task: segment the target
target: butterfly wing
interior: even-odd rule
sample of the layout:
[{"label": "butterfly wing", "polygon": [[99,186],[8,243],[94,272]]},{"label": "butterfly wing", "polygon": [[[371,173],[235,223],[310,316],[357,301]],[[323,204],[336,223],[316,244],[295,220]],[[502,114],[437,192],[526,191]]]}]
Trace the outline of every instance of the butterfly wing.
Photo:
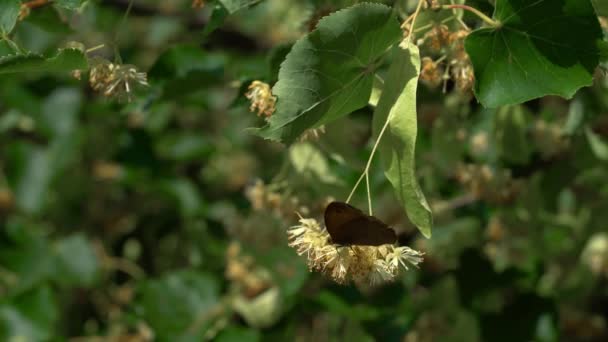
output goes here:
[{"label": "butterfly wing", "polygon": [[366,215],[358,209],[345,203],[339,202],[333,202],[326,208],[325,215],[325,224],[333,243],[343,245],[359,245],[378,246],[378,245],[395,243],[397,239],[396,233],[391,228],[381,221],[374,217]]},{"label": "butterfly wing", "polygon": [[365,215],[347,223],[338,229],[340,233],[335,240],[332,235],[332,241],[337,244],[350,245],[373,246],[377,246],[385,244],[392,244],[397,241],[397,237],[395,231],[381,221],[373,217]]},{"label": "butterfly wing", "polygon": [[327,207],[325,211],[324,216],[325,225],[329,233],[332,237],[332,239],[340,233],[340,227],[349,222],[360,217],[365,215],[362,211],[346,203],[340,202],[331,202]]}]

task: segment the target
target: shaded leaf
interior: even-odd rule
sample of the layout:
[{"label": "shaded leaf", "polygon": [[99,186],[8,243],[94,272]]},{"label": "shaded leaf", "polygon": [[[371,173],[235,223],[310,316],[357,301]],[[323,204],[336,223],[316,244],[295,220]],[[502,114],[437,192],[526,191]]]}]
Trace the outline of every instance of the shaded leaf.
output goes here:
[{"label": "shaded leaf", "polygon": [[323,154],[315,147],[311,143],[299,143],[292,146],[289,153],[292,164],[297,172],[304,174],[312,173],[316,177],[323,182],[333,184],[339,184],[340,180],[332,173],[327,160]]},{"label": "shaded leaf", "polygon": [[185,161],[199,159],[199,160],[209,155],[213,149],[209,141],[199,134],[187,133],[182,134],[173,134],[160,137],[156,146],[159,156],[172,160]]},{"label": "shaded leaf", "polygon": [[0,305],[0,339],[7,341],[15,341],[19,340],[28,341],[45,341],[56,335],[54,329],[59,313],[56,300],[54,294],[48,286],[42,286],[11,299],[7,304]]},{"label": "shaded leaf", "polygon": [[0,249],[0,265],[2,265],[16,275],[17,282],[13,285],[12,293],[21,293],[29,290],[39,285],[50,277],[54,266],[50,245],[46,238],[40,234],[35,234],[29,231],[25,225],[18,223],[11,223],[5,229],[12,232],[11,240],[8,244],[5,242]]},{"label": "shaded leaf", "polygon": [[55,246],[56,260],[56,281],[64,285],[87,286],[92,285],[95,280],[97,273],[99,264],[91,243],[81,234],[77,234],[57,241]]},{"label": "shaded leaf", "polygon": [[260,332],[256,330],[243,328],[239,327],[229,327],[221,332],[215,339],[215,341],[222,342],[242,342],[240,341],[252,342],[261,341],[261,336]]},{"label": "shaded leaf", "polygon": [[155,331],[159,340],[171,340],[178,336],[184,335],[191,326],[199,319],[210,312],[218,302],[219,288],[218,282],[209,275],[192,271],[179,271],[165,276],[157,280],[153,279],[145,281],[139,291],[139,302],[143,318]]},{"label": "shaded leaf", "polygon": [[214,5],[211,15],[202,33],[203,37],[206,37],[222,25],[230,13],[226,7],[221,4],[221,2]]},{"label": "shaded leaf", "polygon": [[373,124],[374,137],[378,137],[388,119],[388,125],[379,146],[386,176],[394,188],[397,199],[404,207],[411,222],[427,237],[431,237],[432,219],[431,210],[417,181],[415,171],[415,148],[417,132],[416,93],[420,66],[420,55],[417,47],[410,43],[408,49],[396,48],[393,61],[387,73],[388,77],[385,82],[384,89],[374,113]]},{"label": "shaded leaf", "polygon": [[603,0],[592,0],[594,6],[597,14],[599,16],[608,16],[608,2],[607,2]]},{"label": "shaded leaf", "polygon": [[11,32],[15,25],[17,21],[19,15],[21,2],[20,0],[2,0],[0,3],[0,35],[7,35]]},{"label": "shaded leaf", "polygon": [[359,4],[349,8],[336,12],[320,20],[315,30],[297,41],[281,66],[279,78],[272,91],[278,98],[276,110],[265,127],[252,131],[267,139],[281,141],[290,144],[303,132],[307,129],[320,126],[352,112],[366,105],[370,96],[375,70],[378,66],[380,58],[390,46],[396,42],[401,35],[398,23],[390,8],[379,4]]},{"label": "shaded leaf", "polygon": [[205,53],[202,49],[193,45],[178,45],[169,49],[160,56],[149,72],[150,79],[158,83],[164,81],[164,95],[170,97],[177,97],[185,95],[217,83],[222,80],[224,73],[224,66],[225,60],[221,55]]},{"label": "shaded leaf", "polygon": [[601,136],[597,134],[590,128],[586,126],[585,132],[587,139],[592,151],[597,158],[603,161],[608,161],[608,142],[604,141]]},{"label": "shaded leaf", "polygon": [[579,88],[592,84],[592,75],[599,61],[598,41],[602,39],[602,32],[589,0],[572,1],[562,0],[497,0],[493,19],[501,22],[497,28],[484,28],[474,31],[467,37],[465,45],[474,67],[476,80],[474,89],[477,98],[485,107],[496,107],[509,104],[515,104],[547,95],[558,95],[569,99]]},{"label": "shaded leaf", "polygon": [[494,130],[497,152],[502,159],[509,163],[520,164],[524,164],[528,163],[532,152],[530,143],[527,138],[529,119],[527,114],[522,106],[506,106],[498,109],[495,115],[494,125],[495,124]]},{"label": "shaded leaf", "polygon": [[0,74],[4,74],[26,72],[32,73],[39,72],[43,73],[46,72],[50,73],[59,72],[69,72],[73,70],[80,70],[88,68],[87,60],[82,51],[75,49],[60,49],[53,57],[45,57],[41,55],[34,54],[12,55],[0,57]]},{"label": "shaded leaf", "polygon": [[54,3],[58,6],[68,9],[73,10],[75,10],[79,9],[86,0],[55,0]]},{"label": "shaded leaf", "polygon": [[218,0],[225,8],[231,14],[239,10],[256,4],[262,1],[263,0]]}]

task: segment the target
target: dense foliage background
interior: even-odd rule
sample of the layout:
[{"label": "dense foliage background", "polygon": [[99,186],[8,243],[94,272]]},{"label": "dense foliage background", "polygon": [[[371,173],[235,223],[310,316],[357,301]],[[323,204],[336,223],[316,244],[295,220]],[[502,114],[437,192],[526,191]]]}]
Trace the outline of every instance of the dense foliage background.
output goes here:
[{"label": "dense foliage background", "polygon": [[[340,285],[307,269],[305,260],[287,245],[286,229],[297,222],[297,214],[319,218],[330,198],[344,200],[364,168],[372,148],[372,104],[325,125],[319,136],[287,146],[252,135],[245,128],[263,126],[264,120],[251,111],[245,93],[252,80],[275,84],[279,67],[293,43],[315,27],[319,18],[359,1],[337,0],[192,1],[188,0],[21,1],[0,0],[0,302],[0,341],[94,340],[135,341],[379,340],[386,341],[608,341],[608,79],[603,65],[593,65],[594,25],[578,27],[576,20],[564,19],[564,25],[541,25],[547,12],[523,10],[525,20],[539,24],[528,34],[545,35],[537,50],[554,57],[555,64],[535,64],[535,58],[516,60],[529,46],[506,43],[519,22],[498,32],[478,32],[466,43],[468,52],[490,35],[495,53],[488,68],[481,53],[472,56],[477,84],[424,69],[417,95],[416,175],[433,211],[433,236],[427,240],[405,216],[379,161],[371,164],[370,179],[375,215],[396,229],[400,243],[425,252],[424,263],[381,286]],[[415,35],[423,56],[433,56],[432,29],[444,22],[450,31],[481,26],[483,21],[468,12],[447,23],[445,11],[422,10]],[[111,62],[132,79],[128,92],[101,82]],[[465,2],[492,17],[494,5],[522,6],[519,0],[473,0]],[[418,1],[379,1],[397,7],[401,21],[414,11]],[[593,84],[574,92],[586,83],[581,71],[567,63],[578,58],[593,73]],[[608,6],[597,0],[595,9],[605,32]],[[545,6],[578,6],[586,1],[540,0]],[[363,186],[352,201],[363,209],[367,201]],[[490,87],[495,82],[503,87],[497,96]],[[574,95],[571,99],[542,94]]]}]

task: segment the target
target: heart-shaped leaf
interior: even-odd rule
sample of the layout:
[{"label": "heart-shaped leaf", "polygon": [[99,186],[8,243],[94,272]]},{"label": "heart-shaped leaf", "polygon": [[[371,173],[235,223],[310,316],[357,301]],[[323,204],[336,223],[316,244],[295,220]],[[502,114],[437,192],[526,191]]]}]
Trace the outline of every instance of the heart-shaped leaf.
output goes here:
[{"label": "heart-shaped leaf", "polygon": [[316,29],[298,41],[287,56],[280,69],[279,80],[273,88],[273,94],[278,97],[276,111],[265,127],[254,131],[266,139],[281,141],[289,144],[307,129],[320,126],[352,112],[366,105],[371,93],[374,71],[386,50],[398,40],[401,34],[397,20],[389,7],[378,4],[360,4],[337,12],[320,20]]},{"label": "heart-shaped leaf", "polygon": [[411,44],[405,49],[400,47],[396,49],[393,62],[387,73],[388,77],[374,114],[373,125],[374,136],[378,137],[384,129],[384,133],[379,147],[385,170],[385,174],[395,191],[397,199],[404,207],[411,222],[427,237],[431,237],[432,221],[432,215],[431,210],[419,185],[415,173],[415,147],[417,131],[416,93],[420,67],[420,57],[418,49],[415,45]]},{"label": "heart-shaped leaf", "polygon": [[464,44],[474,66],[476,80],[475,93],[479,101],[486,107],[497,107],[503,105],[516,104],[547,95],[558,95],[569,99],[579,88],[592,84],[592,75],[599,61],[599,50],[598,45],[602,38],[602,32],[590,0],[497,0],[493,18],[499,23],[496,27],[479,29],[471,33]]}]

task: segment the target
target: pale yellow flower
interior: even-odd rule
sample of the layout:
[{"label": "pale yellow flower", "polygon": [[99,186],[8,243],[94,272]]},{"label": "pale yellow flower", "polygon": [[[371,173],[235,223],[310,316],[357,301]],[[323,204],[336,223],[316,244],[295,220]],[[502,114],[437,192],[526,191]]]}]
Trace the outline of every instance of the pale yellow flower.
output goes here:
[{"label": "pale yellow flower", "polygon": [[320,272],[330,277],[335,281],[342,284],[352,281],[359,284],[379,284],[394,280],[402,270],[407,270],[410,265],[417,266],[422,260],[422,253],[405,246],[397,246],[390,244],[375,246],[341,246],[332,244],[328,231],[314,219],[300,217],[299,224],[290,228],[287,232],[290,246],[294,248],[299,255],[305,256],[310,270]]},{"label": "pale yellow flower", "polygon": [[248,88],[249,90],[245,95],[247,99],[251,100],[250,111],[254,113],[257,109],[257,115],[260,116],[270,117],[275,110],[275,105],[277,100],[276,96],[273,96],[270,86],[266,83],[256,80],[251,83]]}]

